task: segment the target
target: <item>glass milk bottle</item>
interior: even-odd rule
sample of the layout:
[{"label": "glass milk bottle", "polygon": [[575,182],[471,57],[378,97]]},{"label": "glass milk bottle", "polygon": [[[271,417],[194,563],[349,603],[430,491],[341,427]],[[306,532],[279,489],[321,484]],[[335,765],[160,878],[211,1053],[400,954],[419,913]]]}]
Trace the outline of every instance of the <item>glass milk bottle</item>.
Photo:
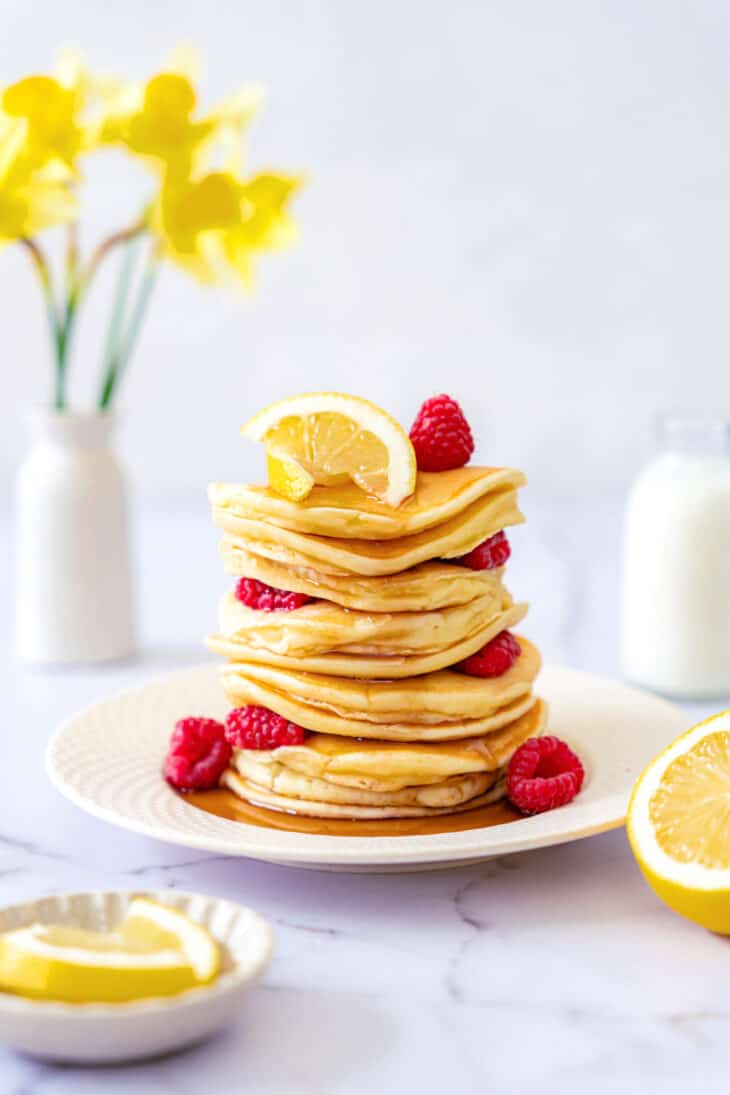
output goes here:
[{"label": "glass milk bottle", "polygon": [[627,502],[624,541],[623,622],[623,670],[632,681],[669,695],[693,699],[730,696],[730,424],[718,419],[693,418],[676,415],[662,418],[658,425],[658,453],[634,483]]}]

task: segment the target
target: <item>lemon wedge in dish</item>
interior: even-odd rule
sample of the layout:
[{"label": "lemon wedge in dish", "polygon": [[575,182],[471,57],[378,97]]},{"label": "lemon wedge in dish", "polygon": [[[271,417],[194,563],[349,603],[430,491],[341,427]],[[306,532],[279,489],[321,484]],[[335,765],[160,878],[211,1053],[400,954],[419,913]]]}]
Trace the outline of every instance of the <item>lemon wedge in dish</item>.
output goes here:
[{"label": "lemon wedge in dish", "polygon": [[714,932],[730,935],[730,710],[711,718],[687,731],[650,763],[637,782],[629,805],[627,827],[630,843],[644,876],[661,899],[678,913]]},{"label": "lemon wedge in dish", "polygon": [[241,432],[248,439],[265,444],[269,465],[270,487],[292,501],[299,501],[307,495],[314,484],[334,486],[353,480],[362,490],[395,508],[414,492],[416,479],[416,458],[409,436],[398,422],[387,413],[365,399],[340,393],[311,393],[282,400],[264,409],[243,426]]},{"label": "lemon wedge in dish", "polygon": [[148,997],[174,995],[211,981],[221,969],[218,944],[206,930],[174,909],[143,898],[137,898],[131,903],[125,920],[112,933],[101,933],[63,925],[36,924],[0,934],[0,989],[33,998],[77,1003],[126,1002]]}]

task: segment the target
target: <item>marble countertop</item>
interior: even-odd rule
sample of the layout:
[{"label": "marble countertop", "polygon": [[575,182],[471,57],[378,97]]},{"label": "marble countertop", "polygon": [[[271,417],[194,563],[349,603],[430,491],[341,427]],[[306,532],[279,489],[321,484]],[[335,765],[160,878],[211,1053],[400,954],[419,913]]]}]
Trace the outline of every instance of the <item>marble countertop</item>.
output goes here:
[{"label": "marble countertop", "polygon": [[[35,1062],[0,1049],[0,1095],[76,1095],[133,1092],[138,1095],[208,1091],[275,1095],[497,1093],[680,1093],[700,1084],[706,1095],[727,1090],[730,1059],[729,944],[679,919],[660,904],[643,884],[622,831],[468,868],[394,876],[330,874],[289,869],[186,851],[126,833],[83,814],[51,789],[43,772],[42,755],[51,730],[77,709],[136,682],[204,660],[199,638],[213,621],[217,597],[225,585],[203,504],[200,511],[151,512],[136,522],[142,655],[131,663],[104,668],[40,671],[14,665],[6,612],[1,665],[5,747],[0,773],[0,902],[9,903],[61,890],[173,886],[229,897],[253,905],[275,924],[278,946],[272,966],[233,1028],[205,1045],[162,1060],[113,1069],[76,1069]],[[609,498],[581,506],[541,503],[527,496],[528,527],[515,531],[509,585],[533,604],[527,630],[550,660],[617,675],[619,501]],[[1,540],[2,573],[10,573],[8,525]],[[687,708],[688,725],[705,709]]]}]

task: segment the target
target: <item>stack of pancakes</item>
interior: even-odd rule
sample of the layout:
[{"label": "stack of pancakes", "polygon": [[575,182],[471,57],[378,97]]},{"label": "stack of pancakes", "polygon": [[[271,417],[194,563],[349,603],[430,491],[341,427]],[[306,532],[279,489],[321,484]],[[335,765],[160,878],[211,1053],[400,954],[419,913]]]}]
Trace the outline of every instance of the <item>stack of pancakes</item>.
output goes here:
[{"label": "stack of pancakes", "polygon": [[228,572],[313,598],[295,610],[266,612],[247,607],[231,592],[222,598],[219,632],[208,639],[210,647],[228,659],[223,671],[224,693],[232,706],[263,706],[309,731],[303,744],[267,750],[236,749],[222,782],[254,805],[317,817],[364,819],[429,816],[465,810],[497,800],[503,793],[505,766],[521,742],[543,731],[546,707],[532,692],[541,661],[536,648],[520,636],[521,656],[503,676],[482,679],[452,668],[524,618],[528,606],[514,602],[504,585],[502,569],[476,570],[455,561],[502,529],[524,521],[516,500],[523,474],[509,469],[466,467],[438,473],[419,472],[415,494],[396,510],[368,497],[356,485],[316,486],[304,501],[292,503],[261,486],[214,484],[209,493],[215,523],[223,530],[222,554]]}]

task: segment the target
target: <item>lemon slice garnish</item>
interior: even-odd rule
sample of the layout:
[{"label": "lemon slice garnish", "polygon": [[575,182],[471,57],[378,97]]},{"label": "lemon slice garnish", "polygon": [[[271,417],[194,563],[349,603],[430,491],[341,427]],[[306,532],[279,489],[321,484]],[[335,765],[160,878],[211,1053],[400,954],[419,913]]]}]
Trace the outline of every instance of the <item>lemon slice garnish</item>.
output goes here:
[{"label": "lemon slice garnish", "polygon": [[414,492],[416,477],[416,459],[412,444],[406,432],[394,418],[367,400],[339,393],[311,393],[279,401],[259,412],[241,430],[243,436],[266,445],[271,488],[292,501],[300,501],[314,484],[333,486],[352,480],[365,491],[394,508]]},{"label": "lemon slice garnish", "polygon": [[314,486],[314,479],[306,470],[292,460],[275,456],[267,451],[267,471],[270,488],[290,501],[297,502],[307,497]]},{"label": "lemon slice garnish", "polygon": [[37,924],[0,934],[0,989],[35,998],[79,1003],[131,1001],[148,997],[174,995],[212,980],[220,969],[219,948],[207,931],[174,909],[140,898],[131,903],[126,920],[112,933],[102,933],[58,925]]},{"label": "lemon slice garnish", "polygon": [[714,716],[683,734],[648,766],[636,784],[628,810],[627,827],[630,843],[644,875],[657,894],[674,910],[713,931],[730,935],[730,715],[729,711]]}]

